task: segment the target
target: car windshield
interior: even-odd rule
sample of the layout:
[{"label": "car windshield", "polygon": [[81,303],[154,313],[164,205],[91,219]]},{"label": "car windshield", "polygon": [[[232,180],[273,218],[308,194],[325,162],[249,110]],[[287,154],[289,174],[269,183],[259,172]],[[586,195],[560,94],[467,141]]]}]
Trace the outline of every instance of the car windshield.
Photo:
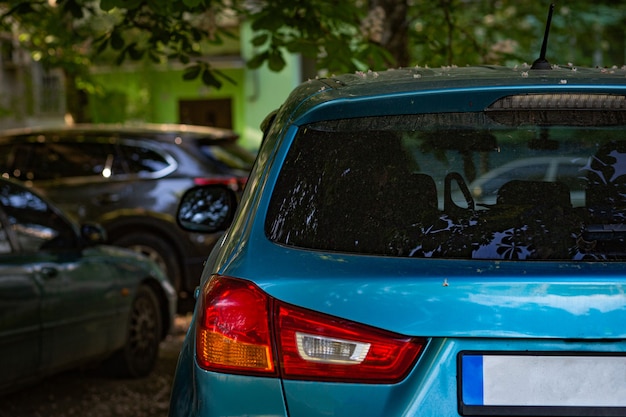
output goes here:
[{"label": "car windshield", "polygon": [[626,143],[623,111],[578,112],[562,111],[546,116],[545,112],[478,113],[449,113],[359,118],[321,122],[300,127],[279,175],[268,209],[265,225],[268,238],[278,244],[328,251],[404,257],[517,260],[626,260]]}]

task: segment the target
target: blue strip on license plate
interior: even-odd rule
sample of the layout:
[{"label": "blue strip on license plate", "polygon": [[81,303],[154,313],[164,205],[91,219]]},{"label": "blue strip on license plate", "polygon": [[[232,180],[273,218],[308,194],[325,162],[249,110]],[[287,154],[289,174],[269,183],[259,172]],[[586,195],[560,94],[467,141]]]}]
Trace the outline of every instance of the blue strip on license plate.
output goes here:
[{"label": "blue strip on license plate", "polygon": [[621,415],[626,409],[626,356],[603,355],[523,354],[483,354],[465,353],[460,356],[461,387],[459,392],[461,406],[478,412],[482,408],[495,407],[495,409],[508,408],[517,408],[521,411],[519,415],[534,415],[533,410],[541,410],[576,408],[600,410],[608,408],[621,409],[610,415]]}]

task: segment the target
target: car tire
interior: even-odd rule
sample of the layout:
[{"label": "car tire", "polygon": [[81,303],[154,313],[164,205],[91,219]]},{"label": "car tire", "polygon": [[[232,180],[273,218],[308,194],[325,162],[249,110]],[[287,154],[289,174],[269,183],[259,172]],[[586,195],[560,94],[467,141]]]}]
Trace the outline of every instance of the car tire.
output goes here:
[{"label": "car tire", "polygon": [[158,358],[159,348],[162,337],[161,333],[163,326],[161,313],[157,296],[148,285],[140,285],[130,307],[128,322],[128,329],[124,346],[111,357],[103,366],[114,375],[121,377],[142,377],[151,373],[155,366]]},{"label": "car tire", "polygon": [[136,252],[141,253],[155,262],[163,271],[172,285],[178,293],[183,290],[181,287],[181,269],[173,247],[169,243],[159,236],[149,233],[131,233],[115,239],[112,243],[117,246],[128,248]]}]

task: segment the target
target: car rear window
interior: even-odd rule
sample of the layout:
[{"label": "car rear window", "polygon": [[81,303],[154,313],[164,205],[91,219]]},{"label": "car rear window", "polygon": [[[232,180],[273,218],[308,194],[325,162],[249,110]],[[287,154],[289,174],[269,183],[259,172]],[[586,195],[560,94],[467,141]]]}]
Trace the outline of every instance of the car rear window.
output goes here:
[{"label": "car rear window", "polygon": [[606,110],[578,115],[571,111],[553,112],[547,118],[544,112],[498,115],[483,113],[452,113],[358,118],[323,122],[302,126],[295,137],[275,185],[265,223],[266,234],[270,240],[283,245],[327,251],[405,257],[521,260],[624,260],[626,256],[626,144],[623,113]]}]

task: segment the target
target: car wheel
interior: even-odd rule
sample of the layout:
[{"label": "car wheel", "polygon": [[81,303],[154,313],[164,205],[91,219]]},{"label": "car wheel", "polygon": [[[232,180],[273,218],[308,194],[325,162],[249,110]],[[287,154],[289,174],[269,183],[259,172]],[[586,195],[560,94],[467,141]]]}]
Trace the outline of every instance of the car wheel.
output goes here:
[{"label": "car wheel", "polygon": [[181,292],[181,274],[179,264],[173,247],[163,239],[155,235],[147,233],[133,233],[121,237],[112,242],[115,245],[128,248],[136,252],[143,254],[155,262],[164,272],[170,282],[177,292]]},{"label": "car wheel", "polygon": [[140,377],[148,375],[154,368],[158,357],[159,347],[161,339],[162,319],[157,297],[153,290],[147,285],[141,285],[138,289],[130,310],[128,328],[125,345],[105,364],[106,368],[116,375],[126,377]]}]

